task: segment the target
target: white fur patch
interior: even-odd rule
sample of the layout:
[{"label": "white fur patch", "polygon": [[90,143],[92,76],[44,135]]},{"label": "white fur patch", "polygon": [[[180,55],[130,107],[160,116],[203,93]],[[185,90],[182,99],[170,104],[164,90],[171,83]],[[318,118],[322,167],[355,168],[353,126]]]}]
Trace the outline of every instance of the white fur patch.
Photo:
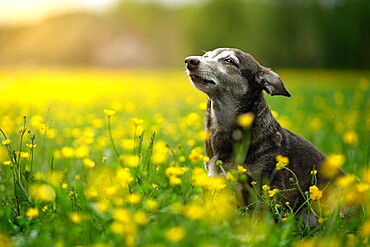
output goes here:
[{"label": "white fur patch", "polygon": [[204,58],[207,60],[211,60],[216,61],[223,58],[232,58],[235,62],[239,63],[239,60],[233,51],[229,51],[227,50],[217,54],[217,50],[213,50],[215,51],[210,51],[205,53],[203,57]]}]

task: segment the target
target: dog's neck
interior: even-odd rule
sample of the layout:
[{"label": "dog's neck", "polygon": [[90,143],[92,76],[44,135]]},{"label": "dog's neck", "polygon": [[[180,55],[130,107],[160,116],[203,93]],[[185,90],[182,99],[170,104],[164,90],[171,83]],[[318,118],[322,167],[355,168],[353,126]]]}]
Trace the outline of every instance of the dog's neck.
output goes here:
[{"label": "dog's neck", "polygon": [[217,100],[211,99],[208,100],[206,119],[206,128],[211,132],[213,145],[212,146],[213,152],[212,150],[211,156],[215,155],[223,161],[232,159],[233,153],[233,147],[235,143],[233,136],[236,130],[242,130],[242,127],[237,124],[237,117],[241,114],[250,112],[254,114],[254,120],[250,130],[250,146],[254,149],[262,148],[264,142],[268,142],[270,136],[272,136],[281,128],[279,124],[272,115],[262,92],[253,98],[247,97],[241,101],[226,101],[222,98]]},{"label": "dog's neck", "polygon": [[259,128],[264,127],[274,126],[278,124],[276,120],[273,116],[264,96],[262,92],[256,99],[252,105],[250,112],[254,113],[255,119],[252,127],[255,126],[259,126]]},{"label": "dog's neck", "polygon": [[255,118],[253,125],[258,127],[264,129],[267,127],[267,132],[269,126],[278,124],[271,112],[264,97],[263,92],[261,92],[255,95],[249,95],[245,97],[245,99],[237,99],[229,98],[209,99],[208,106],[208,113],[210,116],[212,123],[208,123],[214,126],[216,130],[226,131],[227,130],[234,130],[237,126],[237,117],[242,114],[247,113],[253,113]]},{"label": "dog's neck", "polygon": [[234,128],[234,127],[236,123],[236,118],[238,114],[238,102],[235,100],[228,98],[221,98],[219,99],[210,99],[209,101],[210,113],[209,111],[212,126],[215,127],[215,130],[226,131]]},{"label": "dog's neck", "polygon": [[220,174],[215,167],[218,159],[224,162],[223,168],[228,171],[234,167],[235,157],[235,145],[242,140],[235,140],[235,134],[239,131],[243,131],[242,127],[237,124],[237,117],[241,114],[251,112],[255,117],[252,125],[250,128],[250,134],[243,137],[250,138],[249,147],[245,147],[248,149],[245,159],[245,163],[252,164],[258,157],[249,154],[260,153],[265,150],[269,149],[271,145],[269,140],[275,143],[274,145],[280,145],[281,137],[279,133],[281,127],[272,115],[272,114],[261,91],[255,98],[245,97],[245,100],[237,102],[227,102],[221,99],[217,100],[209,99],[207,104],[206,121],[206,128],[211,134],[210,138],[206,143],[206,153],[211,160],[208,170],[210,176]]}]

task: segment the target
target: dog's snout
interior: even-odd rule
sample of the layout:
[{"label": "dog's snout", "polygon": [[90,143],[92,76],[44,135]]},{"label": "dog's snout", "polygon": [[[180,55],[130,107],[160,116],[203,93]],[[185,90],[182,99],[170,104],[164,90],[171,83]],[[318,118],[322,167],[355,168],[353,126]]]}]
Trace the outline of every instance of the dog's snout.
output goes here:
[{"label": "dog's snout", "polygon": [[185,60],[185,64],[186,62],[187,69],[192,70],[196,68],[199,64],[200,62],[199,58],[195,57],[187,57]]}]

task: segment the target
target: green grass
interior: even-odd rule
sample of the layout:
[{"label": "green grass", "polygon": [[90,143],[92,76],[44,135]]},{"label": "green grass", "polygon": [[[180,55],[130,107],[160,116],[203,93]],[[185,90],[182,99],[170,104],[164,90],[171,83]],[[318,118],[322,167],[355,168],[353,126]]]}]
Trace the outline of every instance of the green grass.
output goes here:
[{"label": "green grass", "polygon": [[[307,199],[317,213],[319,203],[323,209],[320,215],[323,221],[317,228],[309,228],[294,219],[293,214],[286,205],[279,205],[275,197],[269,197],[267,191],[256,197],[258,209],[248,210],[236,206],[235,194],[237,183],[231,179],[209,179],[204,175],[203,122],[205,96],[193,88],[182,71],[163,72],[121,71],[63,70],[15,70],[0,72],[2,107],[0,111],[0,128],[4,131],[1,140],[11,139],[11,144],[0,145],[0,246],[223,246],[368,246],[370,233],[370,222],[368,215],[370,176],[369,171],[370,95],[369,72],[344,71],[279,71],[292,98],[266,96],[279,122],[284,126],[309,140],[328,156],[336,154],[345,159],[342,168],[348,173],[356,175],[356,181],[338,182],[346,202],[353,202],[353,192],[361,210],[351,217],[340,219],[332,201],[326,202],[323,197],[320,202]],[[232,171],[233,177],[242,181],[243,171]],[[116,113],[108,118],[103,109],[113,109]],[[323,195],[330,198],[333,194],[327,190]],[[32,150],[25,144],[38,144]],[[262,184],[255,184],[256,190],[261,190]],[[30,209],[39,210],[34,215]]]}]

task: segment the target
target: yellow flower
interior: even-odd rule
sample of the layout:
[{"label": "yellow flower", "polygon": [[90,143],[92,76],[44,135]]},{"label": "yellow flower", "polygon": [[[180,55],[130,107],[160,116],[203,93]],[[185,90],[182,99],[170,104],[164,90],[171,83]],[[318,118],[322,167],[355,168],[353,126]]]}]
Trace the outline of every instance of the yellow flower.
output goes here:
[{"label": "yellow flower", "polygon": [[117,221],[115,221],[110,225],[112,232],[119,234],[123,234],[124,233],[126,228],[125,225]]},{"label": "yellow flower", "polygon": [[156,200],[152,199],[148,199],[145,203],[145,207],[149,210],[153,212],[157,211],[159,207],[159,203]]},{"label": "yellow flower", "polygon": [[206,110],[207,108],[207,103],[205,102],[201,102],[198,106],[199,109],[202,110]]},{"label": "yellow flower", "polygon": [[144,120],[139,118],[131,118],[131,121],[135,124],[133,125],[139,126],[137,125],[142,125],[144,122]]},{"label": "yellow flower", "polygon": [[90,158],[87,158],[83,159],[83,165],[87,167],[88,168],[94,168],[95,166],[95,162],[89,159]]},{"label": "yellow flower", "polygon": [[192,172],[192,181],[193,185],[201,187],[205,187],[208,183],[210,179],[207,174],[205,170],[205,169],[199,167],[195,167]]},{"label": "yellow flower", "polygon": [[276,157],[276,161],[279,162],[281,162],[285,164],[289,164],[289,158],[280,154],[279,153]]},{"label": "yellow flower", "polygon": [[270,190],[270,186],[266,185],[263,185],[262,188],[265,192],[266,191]]},{"label": "yellow flower", "polygon": [[66,158],[72,158],[70,157],[74,156],[75,152],[73,148],[66,146],[64,146],[61,150],[62,155]]},{"label": "yellow flower", "polygon": [[96,206],[96,209],[100,212],[104,213],[105,212],[109,209],[109,203],[105,201],[99,201]]},{"label": "yellow flower", "polygon": [[284,156],[280,154],[279,153],[276,157],[276,161],[278,162],[276,165],[276,170],[280,170],[284,168],[285,166],[289,164],[289,158]]},{"label": "yellow flower", "polygon": [[348,144],[349,145],[353,145],[353,146],[358,144],[358,136],[356,132],[352,130],[348,130],[350,131],[345,132],[343,136],[343,139],[344,143]]},{"label": "yellow flower", "polygon": [[117,187],[115,186],[107,186],[104,190],[105,194],[110,197],[114,196],[117,192]]},{"label": "yellow flower", "polygon": [[36,200],[47,202],[51,202],[55,200],[56,194],[54,188],[47,184],[43,184],[38,186],[36,185],[30,188],[31,194],[33,194]]},{"label": "yellow flower", "polygon": [[20,157],[25,159],[29,158],[30,154],[27,152],[22,152],[18,153],[20,155]]},{"label": "yellow flower", "polygon": [[368,190],[369,190],[369,185],[365,183],[359,183],[357,184],[356,185],[356,190],[360,193],[362,193]]},{"label": "yellow flower", "polygon": [[8,138],[4,140],[2,140],[2,145],[7,145],[11,144],[12,141]]},{"label": "yellow flower", "polygon": [[363,236],[365,237],[369,237],[370,235],[370,220],[367,221],[363,224],[361,228]]},{"label": "yellow flower", "polygon": [[133,193],[129,195],[127,199],[127,201],[131,204],[136,204],[140,202],[141,200],[141,196],[138,194]]},{"label": "yellow flower", "polygon": [[5,166],[9,166],[11,163],[11,161],[7,160],[9,161],[4,161],[3,164]]},{"label": "yellow flower", "polygon": [[159,141],[156,141],[153,147],[153,152],[152,159],[154,164],[160,164],[164,163],[167,159],[167,154],[169,150],[166,143],[162,140],[157,140]]},{"label": "yellow flower", "polygon": [[319,190],[319,188],[315,185],[309,187],[310,196],[311,200],[319,200],[322,196],[323,192]]},{"label": "yellow flower", "polygon": [[281,170],[288,164],[285,164],[280,162],[276,164],[276,170]]},{"label": "yellow flower", "polygon": [[345,161],[344,155],[342,154],[333,154],[329,156],[324,161],[322,165],[322,168],[321,173],[327,178],[332,178],[338,174],[339,173],[339,169],[341,168]]},{"label": "yellow flower", "polygon": [[195,145],[196,143],[197,142],[193,139],[188,139],[186,142],[187,145],[191,147]]},{"label": "yellow flower", "polygon": [[124,139],[123,141],[122,139],[121,146],[126,150],[130,150],[130,151],[134,150],[135,146],[135,140],[133,139]]},{"label": "yellow flower", "polygon": [[35,148],[37,145],[38,144],[26,144],[26,145],[30,150]]},{"label": "yellow flower", "polygon": [[355,181],[355,175],[351,174],[347,174],[349,175],[346,175],[342,177],[337,178],[336,180],[336,184],[340,187],[344,188],[349,186],[353,184]]},{"label": "yellow flower", "polygon": [[227,172],[226,177],[227,180],[232,182],[235,181],[235,178],[231,172]]},{"label": "yellow flower", "polygon": [[182,227],[173,227],[169,229],[166,232],[165,236],[168,241],[173,242],[178,242],[182,240],[185,236],[186,232],[185,231]]},{"label": "yellow flower", "polygon": [[365,184],[366,183],[370,184],[370,169],[365,168],[365,170],[361,173],[363,174],[362,176],[362,180]]},{"label": "yellow flower", "polygon": [[202,161],[208,163],[210,160],[211,159],[207,156],[203,156],[203,157]]},{"label": "yellow flower", "polygon": [[128,166],[131,167],[135,168],[139,166],[140,162],[140,157],[137,155],[124,155],[121,157],[119,157],[123,159],[123,163]]},{"label": "yellow flower", "polygon": [[184,215],[189,218],[195,220],[202,218],[205,214],[206,212],[203,206],[196,204],[189,204],[191,205],[187,205],[184,210]]},{"label": "yellow flower", "polygon": [[181,183],[181,178],[180,178],[176,176],[171,176],[170,175],[169,180],[170,185],[176,186],[174,185],[180,185]]},{"label": "yellow flower", "polygon": [[47,176],[48,178],[48,180],[49,184],[55,187],[58,187],[62,182],[64,177],[64,173],[60,172],[58,172],[54,171],[52,174]]},{"label": "yellow flower", "polygon": [[237,169],[239,173],[246,173],[247,171],[247,169],[240,165],[237,165]]},{"label": "yellow flower", "polygon": [[207,130],[199,132],[198,136],[201,141],[205,141],[209,139],[210,135],[210,132]]},{"label": "yellow flower", "polygon": [[26,217],[33,218],[37,217],[39,214],[39,209],[37,208],[29,208],[26,212],[26,214],[25,212]]},{"label": "yellow flower", "polygon": [[182,167],[176,167],[172,166],[167,168],[166,167],[165,173],[168,178],[171,185],[177,185],[181,183],[181,179],[178,177],[181,176],[188,170],[188,168]]},{"label": "yellow flower", "polygon": [[71,213],[69,217],[71,218],[69,219],[73,222],[71,223],[77,224],[81,223],[82,219],[80,215],[81,214],[79,214],[75,212]]},{"label": "yellow flower", "polygon": [[194,112],[190,113],[184,118],[184,123],[188,126],[193,126],[197,123],[199,123],[200,118],[201,118],[199,114]]},{"label": "yellow flower", "polygon": [[317,171],[318,170],[314,169],[311,171],[311,175],[317,175]]},{"label": "yellow flower", "polygon": [[68,192],[68,196],[71,197],[77,197],[77,195],[76,191],[72,190]]},{"label": "yellow flower", "polygon": [[76,148],[75,152],[75,156],[78,158],[82,158],[86,157],[89,153],[89,149],[87,145],[81,145],[83,146],[78,146],[80,147]]},{"label": "yellow flower", "polygon": [[116,174],[116,178],[119,182],[122,187],[126,187],[127,186],[134,180],[130,171],[128,168],[121,168],[117,170]]},{"label": "yellow flower", "polygon": [[161,164],[165,162],[167,158],[167,154],[166,152],[161,150],[157,150],[156,152],[155,150],[152,156],[153,163],[157,164]]},{"label": "yellow flower", "polygon": [[141,211],[137,211],[134,215],[133,218],[136,224],[141,225],[145,225],[149,222],[149,218],[146,213],[145,213]]},{"label": "yellow flower", "polygon": [[192,149],[189,155],[189,159],[194,162],[196,162],[203,159],[204,156],[202,154],[202,148],[198,147],[197,147],[193,149]]},{"label": "yellow flower", "polygon": [[278,194],[279,190],[280,189],[274,188],[276,189],[270,190],[268,191],[268,195],[269,197],[273,197]]},{"label": "yellow flower", "polygon": [[130,212],[127,209],[123,208],[115,208],[112,216],[114,220],[124,223],[128,223],[131,222],[131,216]]},{"label": "yellow flower", "polygon": [[111,116],[115,115],[116,111],[108,109],[104,109],[104,113],[107,117],[111,117]]},{"label": "yellow flower", "polygon": [[318,220],[318,222],[320,225],[324,223],[327,219],[325,218],[320,217]]},{"label": "yellow flower", "polygon": [[250,127],[252,125],[254,118],[254,114],[252,113],[244,113],[246,114],[242,114],[237,117],[237,123],[241,126],[245,128]]},{"label": "yellow flower", "polygon": [[205,189],[213,191],[214,190],[223,190],[225,189],[227,185],[226,180],[224,177],[210,177],[206,185],[205,184]]}]

